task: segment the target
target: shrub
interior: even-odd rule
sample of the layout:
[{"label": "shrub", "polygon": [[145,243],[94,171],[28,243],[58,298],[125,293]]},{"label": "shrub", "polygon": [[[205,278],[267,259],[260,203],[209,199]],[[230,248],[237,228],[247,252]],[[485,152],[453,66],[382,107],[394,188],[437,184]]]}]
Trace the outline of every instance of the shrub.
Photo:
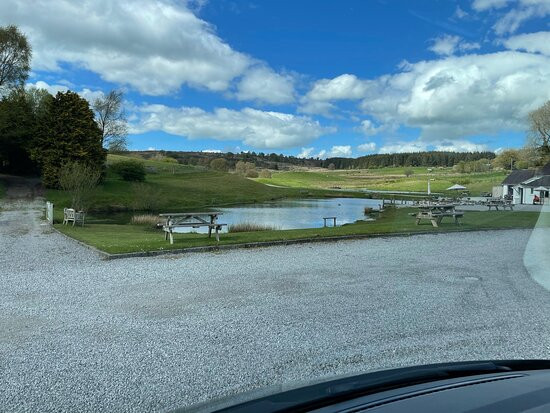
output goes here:
[{"label": "shrub", "polygon": [[101,175],[100,170],[79,162],[67,162],[59,170],[58,177],[60,188],[70,193],[72,198],[71,207],[77,210],[82,210],[86,209],[89,199],[90,192],[99,182]]},{"label": "shrub", "polygon": [[370,207],[365,207],[364,210],[364,215],[367,215],[375,211],[374,210],[374,209]]},{"label": "shrub", "polygon": [[130,160],[128,161],[123,161],[117,162],[111,165],[111,170],[122,178],[123,180],[128,181],[140,182],[145,180],[146,171],[144,166],[142,162]]},{"label": "shrub", "polygon": [[336,168],[334,163],[330,163],[327,168],[330,170],[335,170]]},{"label": "shrub", "polygon": [[251,169],[247,171],[245,176],[248,178],[258,178],[259,176],[258,172],[255,169]]},{"label": "shrub", "polygon": [[275,230],[279,229],[270,225],[259,224],[246,222],[242,222],[244,223],[233,224],[228,227],[228,232],[236,233],[237,232],[244,232],[263,231]]},{"label": "shrub", "polygon": [[248,171],[253,170],[255,170],[255,164],[251,162],[238,161],[235,166],[235,169],[237,173],[241,174],[246,176]]},{"label": "shrub", "polygon": [[209,165],[211,169],[224,172],[228,170],[228,164],[225,158],[216,158],[211,161]]},{"label": "shrub", "polygon": [[272,174],[269,170],[265,169],[264,169],[260,171],[259,176],[261,178],[272,178]]},{"label": "shrub", "polygon": [[414,170],[411,168],[406,168],[405,170],[404,168],[404,173],[406,177],[409,177],[414,174]]}]

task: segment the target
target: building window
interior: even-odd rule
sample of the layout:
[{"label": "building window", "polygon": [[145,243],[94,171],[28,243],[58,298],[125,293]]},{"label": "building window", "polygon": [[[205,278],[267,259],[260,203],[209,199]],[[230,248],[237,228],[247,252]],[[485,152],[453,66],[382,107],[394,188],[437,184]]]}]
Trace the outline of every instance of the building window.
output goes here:
[{"label": "building window", "polygon": [[530,192],[531,190],[531,194],[533,194],[533,188],[531,188]]}]

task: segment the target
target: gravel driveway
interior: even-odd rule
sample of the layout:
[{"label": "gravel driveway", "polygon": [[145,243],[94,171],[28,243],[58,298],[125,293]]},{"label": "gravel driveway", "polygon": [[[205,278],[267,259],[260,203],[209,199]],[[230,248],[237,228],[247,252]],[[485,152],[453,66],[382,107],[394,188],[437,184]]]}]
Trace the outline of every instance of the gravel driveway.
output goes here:
[{"label": "gravel driveway", "polygon": [[531,231],[523,230],[448,234],[367,240],[188,255],[103,261],[87,249],[49,231],[38,219],[41,202],[28,200],[6,203],[0,217],[0,411],[162,411],[263,386],[379,368],[445,361],[490,358],[550,358],[550,294],[531,279],[523,266],[523,253]]}]

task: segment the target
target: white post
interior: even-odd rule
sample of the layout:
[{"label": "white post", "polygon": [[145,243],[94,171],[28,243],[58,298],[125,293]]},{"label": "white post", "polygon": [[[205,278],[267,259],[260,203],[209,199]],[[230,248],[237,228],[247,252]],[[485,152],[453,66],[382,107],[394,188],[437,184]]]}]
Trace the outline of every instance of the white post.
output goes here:
[{"label": "white post", "polygon": [[54,204],[48,201],[46,203],[46,218],[49,224],[53,225],[53,212]]},{"label": "white post", "polygon": [[429,196],[431,193],[430,180],[429,178],[428,181],[428,190],[427,192]]}]

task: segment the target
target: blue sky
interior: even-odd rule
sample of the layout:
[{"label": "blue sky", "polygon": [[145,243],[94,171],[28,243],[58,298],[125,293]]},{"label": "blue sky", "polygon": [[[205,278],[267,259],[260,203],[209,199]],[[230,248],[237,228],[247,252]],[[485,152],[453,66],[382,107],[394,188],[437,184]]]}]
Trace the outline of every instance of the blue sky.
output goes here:
[{"label": "blue sky", "polygon": [[550,98],[550,0],[388,0],[350,1],[288,0],[266,1],[214,0],[206,1],[146,0],[34,1],[3,0],[0,6],[0,24],[17,24],[29,37],[34,49],[33,71],[28,83],[54,92],[70,88],[90,100],[115,87],[125,90],[125,107],[130,123],[130,149],[198,150],[275,152],[303,156],[357,156],[374,153],[432,150],[479,150],[521,146],[526,138],[527,114]]}]

